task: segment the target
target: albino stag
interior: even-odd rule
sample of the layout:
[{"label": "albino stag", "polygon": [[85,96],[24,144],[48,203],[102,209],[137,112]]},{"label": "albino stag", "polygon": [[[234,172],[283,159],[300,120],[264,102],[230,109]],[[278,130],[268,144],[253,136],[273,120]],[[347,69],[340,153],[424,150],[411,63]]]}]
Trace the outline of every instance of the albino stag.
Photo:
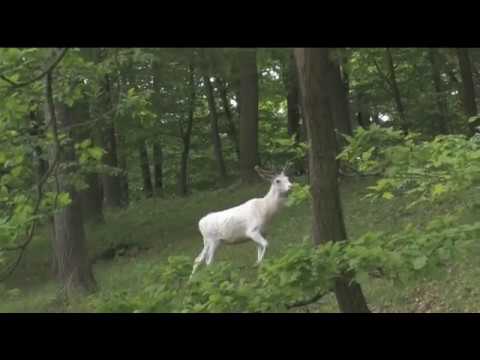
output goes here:
[{"label": "albino stag", "polygon": [[203,249],[194,262],[192,276],[200,264],[204,262],[207,266],[211,264],[216,250],[221,243],[228,244],[237,244],[252,240],[257,246],[257,251],[258,255],[256,264],[259,264],[263,259],[268,243],[263,235],[268,224],[285,202],[292,186],[288,178],[285,174],[285,167],[280,173],[261,169],[256,165],[255,170],[260,176],[271,183],[268,193],[262,198],[254,198],[238,206],[222,211],[210,213],[200,219],[198,225],[203,238],[204,245]]}]

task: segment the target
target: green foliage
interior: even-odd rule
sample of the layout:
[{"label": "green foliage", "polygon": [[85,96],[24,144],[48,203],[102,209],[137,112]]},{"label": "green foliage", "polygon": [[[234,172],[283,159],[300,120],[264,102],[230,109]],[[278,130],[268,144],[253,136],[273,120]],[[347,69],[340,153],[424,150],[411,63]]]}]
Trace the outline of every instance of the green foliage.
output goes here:
[{"label": "green foliage", "polygon": [[477,162],[480,157],[480,148],[477,142],[468,139],[462,135],[437,136],[433,141],[423,141],[415,134],[404,137],[397,131],[373,126],[368,131],[361,129],[357,130],[354,136],[348,139],[349,144],[338,157],[346,161],[361,172],[375,172],[382,176],[372,188],[369,197],[382,197],[386,199],[390,199],[401,194],[409,195],[415,199],[408,206],[415,206],[427,201],[432,202],[447,199],[477,184],[480,179],[480,167]]}]

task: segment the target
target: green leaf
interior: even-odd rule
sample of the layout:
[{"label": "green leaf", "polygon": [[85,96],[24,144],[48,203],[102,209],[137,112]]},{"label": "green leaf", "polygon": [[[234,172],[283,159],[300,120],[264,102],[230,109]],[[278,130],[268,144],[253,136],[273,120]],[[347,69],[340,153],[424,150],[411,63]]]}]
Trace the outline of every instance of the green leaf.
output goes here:
[{"label": "green leaf", "polygon": [[413,266],[415,270],[419,270],[423,268],[426,264],[428,259],[425,255],[418,257],[417,258],[413,260]]},{"label": "green leaf", "polygon": [[439,195],[446,192],[447,190],[447,188],[442,184],[437,184],[433,187],[432,191],[432,195],[434,196]]},{"label": "green leaf", "polygon": [[71,199],[68,193],[60,193],[57,200],[60,207],[64,207],[69,205],[71,203]]},{"label": "green leaf", "polygon": [[391,192],[384,192],[382,196],[385,199],[389,200],[395,197],[394,196]]},{"label": "green leaf", "polygon": [[93,148],[88,148],[87,150],[90,156],[94,158],[95,160],[99,160],[102,158],[104,151],[99,147],[91,147]]}]

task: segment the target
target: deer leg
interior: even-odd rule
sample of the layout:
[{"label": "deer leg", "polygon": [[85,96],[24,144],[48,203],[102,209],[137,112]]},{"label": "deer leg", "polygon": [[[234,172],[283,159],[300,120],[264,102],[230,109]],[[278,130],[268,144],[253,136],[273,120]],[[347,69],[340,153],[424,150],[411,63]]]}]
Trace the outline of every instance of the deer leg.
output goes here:
[{"label": "deer leg", "polygon": [[266,249],[268,245],[268,241],[263,237],[259,231],[252,231],[249,235],[249,236],[257,245],[257,260],[256,264],[259,264],[263,259]]},{"label": "deer leg", "polygon": [[213,260],[216,249],[218,248],[219,242],[220,241],[216,240],[210,242],[209,245],[206,257],[206,261],[205,261],[207,266],[210,265]]},{"label": "deer leg", "polygon": [[194,262],[193,269],[191,275],[192,277],[194,273],[195,273],[197,268],[201,263],[205,261],[207,255],[208,249],[208,247],[207,242],[204,242],[204,246],[201,252],[197,257]]}]

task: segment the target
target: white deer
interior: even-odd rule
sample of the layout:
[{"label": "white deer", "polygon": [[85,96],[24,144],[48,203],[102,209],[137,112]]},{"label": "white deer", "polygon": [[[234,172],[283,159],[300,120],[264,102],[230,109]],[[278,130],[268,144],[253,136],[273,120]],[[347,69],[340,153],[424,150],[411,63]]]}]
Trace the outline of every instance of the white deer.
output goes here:
[{"label": "white deer", "polygon": [[243,243],[250,240],[256,243],[257,247],[257,265],[261,262],[264,256],[268,243],[263,234],[267,225],[284,204],[292,187],[292,185],[285,173],[286,167],[279,173],[271,171],[264,170],[256,166],[255,169],[260,176],[271,183],[268,193],[262,198],[255,198],[235,207],[222,211],[210,213],[200,219],[198,226],[203,238],[204,245],[203,249],[193,263],[192,277],[200,263],[204,263],[208,266],[212,263],[215,252],[221,243],[228,244],[236,244]]}]

